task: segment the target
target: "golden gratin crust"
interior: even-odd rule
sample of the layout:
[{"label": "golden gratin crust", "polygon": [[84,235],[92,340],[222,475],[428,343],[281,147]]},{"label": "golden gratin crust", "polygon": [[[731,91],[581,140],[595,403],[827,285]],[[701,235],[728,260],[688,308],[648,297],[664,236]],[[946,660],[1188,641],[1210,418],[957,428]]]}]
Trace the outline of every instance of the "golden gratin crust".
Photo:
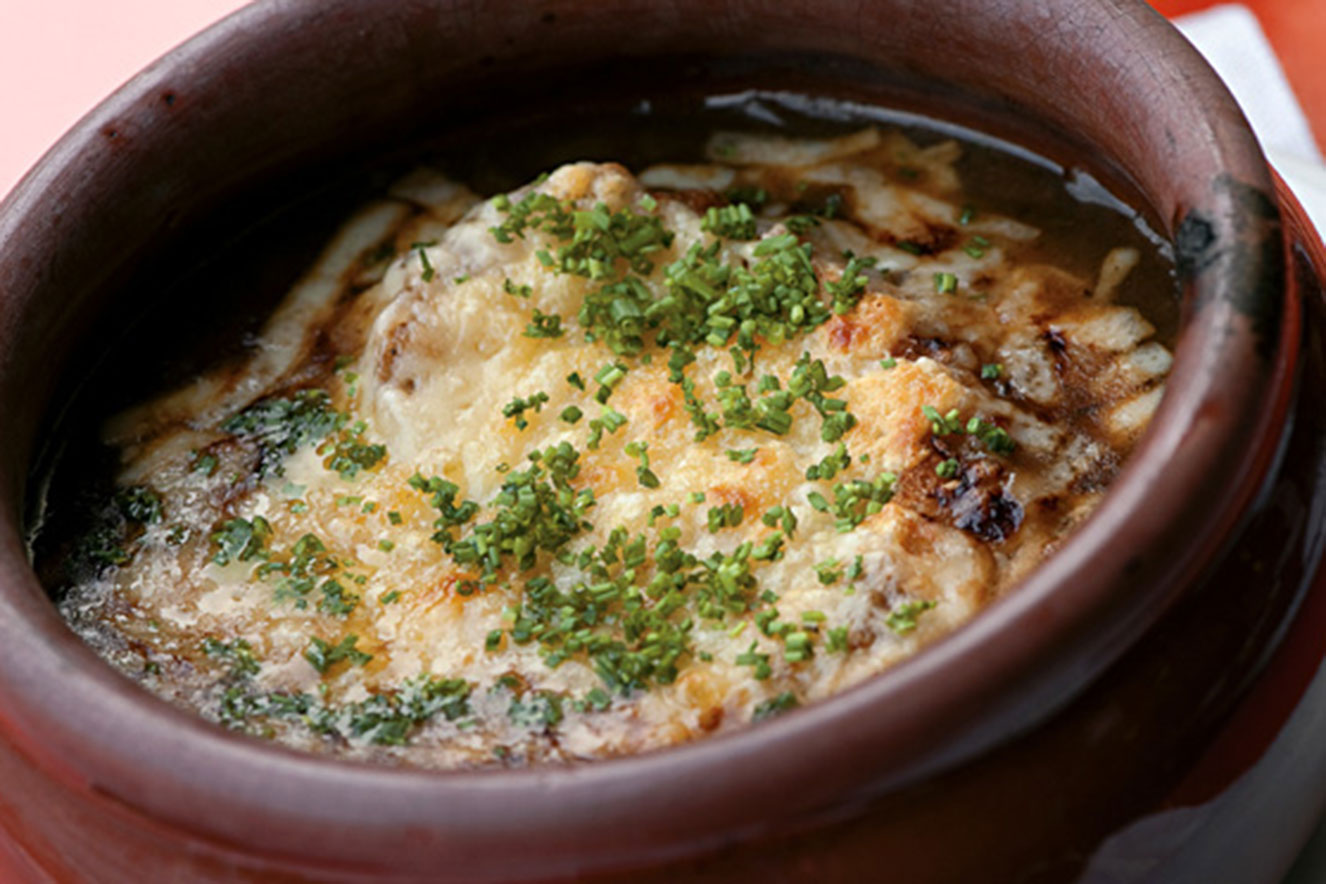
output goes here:
[{"label": "golden gratin crust", "polygon": [[873,129],[821,142],[718,133],[704,165],[650,167],[636,177],[617,164],[572,163],[516,193],[486,201],[432,172],[417,172],[351,221],[271,318],[249,358],[111,420],[104,436],[123,452],[118,494],[61,609],[80,634],[149,690],[229,726],[314,751],[440,768],[592,759],[653,749],[720,732],[826,697],[885,669],[962,624],[1034,567],[1090,512],[1157,406],[1171,358],[1139,311],[1112,301],[1139,254],[1115,248],[1092,280],[1019,258],[1039,232],[1015,219],[964,210],[954,141],[922,149],[898,134]]}]

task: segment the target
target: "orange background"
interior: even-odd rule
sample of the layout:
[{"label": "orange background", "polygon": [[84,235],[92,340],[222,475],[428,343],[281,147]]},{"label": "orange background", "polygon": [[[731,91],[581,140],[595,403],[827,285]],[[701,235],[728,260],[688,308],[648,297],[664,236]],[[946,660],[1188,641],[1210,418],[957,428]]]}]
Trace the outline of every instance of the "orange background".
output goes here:
[{"label": "orange background", "polygon": [[[1326,0],[1243,0],[1244,4],[1256,13],[1285,70],[1287,76],[1312,126],[1318,144],[1326,148]],[[1152,5],[1166,15],[1173,16],[1196,11],[1215,4],[1207,0],[1152,0]]]}]

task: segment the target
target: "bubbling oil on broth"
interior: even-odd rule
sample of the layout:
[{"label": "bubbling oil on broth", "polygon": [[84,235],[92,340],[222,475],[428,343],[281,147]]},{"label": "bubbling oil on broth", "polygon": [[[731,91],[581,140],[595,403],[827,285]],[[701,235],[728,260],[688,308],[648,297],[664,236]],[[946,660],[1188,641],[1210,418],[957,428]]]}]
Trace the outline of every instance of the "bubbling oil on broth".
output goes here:
[{"label": "bubbling oil on broth", "polygon": [[[1159,402],[1177,327],[1177,297],[1166,244],[1094,179],[965,130],[879,109],[782,95],[753,93],[572,115],[596,124],[577,132],[549,112],[504,120],[431,145],[418,172],[396,164],[257,224],[183,279],[113,349],[117,384],[89,384],[69,423],[33,539],[37,568],[73,628],[116,667],[157,695],[238,731],[308,750],[379,762],[444,768],[574,762],[641,752],[732,730],[828,697],[922,650],[1011,589],[1089,515]],[[187,318],[199,304],[221,305],[204,329]]]}]

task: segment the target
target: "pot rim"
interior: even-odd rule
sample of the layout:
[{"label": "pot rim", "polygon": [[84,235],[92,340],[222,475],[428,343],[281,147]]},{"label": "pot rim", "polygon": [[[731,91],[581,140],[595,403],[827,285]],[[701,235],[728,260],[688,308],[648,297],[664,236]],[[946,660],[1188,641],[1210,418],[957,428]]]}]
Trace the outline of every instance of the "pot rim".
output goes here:
[{"label": "pot rim", "polygon": [[[1013,735],[1065,703],[1144,632],[1182,591],[1231,530],[1274,457],[1277,424],[1287,408],[1297,324],[1276,315],[1285,292],[1279,223],[1269,171],[1252,133],[1218,78],[1173,28],[1139,0],[1099,0],[1097,18],[1126,31],[1154,77],[1200,108],[1196,130],[1180,133],[1182,144],[1203,146],[1202,161],[1229,175],[1189,198],[1183,217],[1173,217],[1188,312],[1168,392],[1144,440],[1093,516],[1015,590],[924,652],[837,696],[752,728],[660,751],[576,767],[467,772],[411,771],[329,759],[296,752],[231,733],[166,704],[117,674],[65,628],[28,566],[13,505],[0,514],[0,721],[9,738],[57,780],[212,841],[283,855],[300,851],[270,834],[263,813],[302,831],[324,833],[349,825],[344,803],[352,795],[354,824],[369,829],[374,844],[399,844],[401,862],[426,865],[442,855],[496,863],[502,875],[608,867],[648,857],[666,858],[839,813],[841,808],[958,763]],[[166,84],[181,80],[239,35],[296,27],[314,5],[269,0],[243,8],[151,65],[78,123],[0,205],[0,242],[7,252],[55,195],[76,206],[80,183],[70,169],[105,126]],[[340,845],[319,840],[318,849],[351,858],[370,838],[348,835]],[[0,350],[0,392],[15,388],[8,353]],[[0,349],[16,341],[17,330],[0,321]],[[229,812],[180,815],[204,801]],[[1130,538],[1127,557],[1110,552],[1120,536]],[[1016,0],[1033,18],[1040,0]],[[335,0],[326,6],[353,11],[353,0]],[[1176,525],[1185,525],[1186,541],[1175,547]],[[59,699],[45,688],[56,680],[62,685]],[[521,843],[521,857],[503,846]]]}]

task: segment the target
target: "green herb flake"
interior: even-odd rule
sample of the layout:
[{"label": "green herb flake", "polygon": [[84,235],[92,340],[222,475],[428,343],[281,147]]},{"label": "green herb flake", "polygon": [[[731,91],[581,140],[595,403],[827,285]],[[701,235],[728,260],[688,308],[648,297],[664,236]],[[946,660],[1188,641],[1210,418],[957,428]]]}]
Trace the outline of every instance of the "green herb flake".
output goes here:
[{"label": "green herb flake", "polygon": [[545,691],[541,691],[526,697],[513,700],[508,708],[508,716],[513,724],[535,730],[545,730],[553,728],[563,720],[562,698],[558,695]]},{"label": "green herb flake", "polygon": [[531,410],[536,413],[540,412],[544,404],[548,402],[550,398],[547,393],[539,391],[526,398],[515,397],[502,408],[502,415],[506,418],[513,418],[515,426],[519,431],[528,428],[529,422],[524,416],[526,412]]},{"label": "green herb flake", "polygon": [[541,339],[554,339],[563,336],[562,319],[560,315],[554,314],[545,314],[535,307],[531,322],[526,325],[523,335],[530,338]]},{"label": "green herb flake", "polygon": [[318,449],[319,453],[324,455],[324,467],[337,473],[344,480],[353,481],[361,471],[371,471],[380,466],[387,457],[386,445],[366,443],[362,438],[367,426],[361,421],[341,430],[336,437],[325,442]]},{"label": "green herb flake", "polygon": [[200,647],[207,656],[222,660],[229,664],[228,678],[233,679],[241,679],[259,673],[260,665],[249,642],[241,637],[228,642],[223,642],[211,637],[206,637]]},{"label": "green herb flake", "polygon": [[806,480],[826,480],[834,478],[838,473],[847,469],[850,465],[852,460],[847,451],[845,444],[839,443],[835,451],[825,457],[819,462],[808,467],[805,474]]},{"label": "green herb flake", "polygon": [[586,445],[591,449],[598,449],[603,432],[614,433],[628,423],[628,419],[610,406],[602,405],[600,417],[590,420],[590,436]]},{"label": "green herb flake", "polygon": [[640,459],[640,464],[636,470],[638,481],[641,486],[650,489],[657,489],[661,484],[658,478],[649,467],[650,463],[648,452],[648,442],[634,441],[627,444],[623,449],[628,456]]},{"label": "green herb flake", "polygon": [[193,460],[190,467],[191,471],[196,472],[200,472],[209,477],[214,473],[219,463],[218,459],[214,454],[208,453],[200,453],[195,451]]},{"label": "green herb flake", "polygon": [[225,521],[212,535],[211,539],[216,547],[211,560],[221,567],[233,561],[248,561],[256,558],[261,559],[267,556],[266,545],[273,533],[270,524],[261,516],[255,516],[251,521],[238,517]]},{"label": "green herb flake", "polygon": [[938,436],[963,433],[964,427],[957,409],[953,409],[943,415],[933,406],[924,404],[921,408],[923,416],[930,422],[932,434]]},{"label": "green herb flake", "polygon": [[807,632],[799,630],[792,630],[790,624],[780,624],[783,628],[779,631],[784,632],[784,659],[790,663],[804,662],[813,656],[811,635]]},{"label": "green herb flake", "polygon": [[848,262],[838,280],[826,283],[825,288],[833,297],[833,310],[835,314],[842,315],[848,313],[856,304],[865,290],[869,280],[863,271],[876,265],[876,258],[859,258],[848,252]]},{"label": "green herb flake", "polygon": [[709,509],[707,513],[707,525],[710,533],[716,533],[725,528],[735,527],[740,525],[744,517],[743,507],[739,504],[726,503]]},{"label": "green herb flake", "polygon": [[730,449],[726,450],[726,455],[730,461],[743,464],[749,464],[753,461],[760,448],[750,448],[748,449]]},{"label": "green herb flake", "polygon": [[353,611],[360,601],[360,596],[354,593],[349,592],[337,581],[333,579],[328,579],[320,586],[319,590],[322,596],[318,603],[318,610],[329,615],[339,617],[346,617]]},{"label": "green herb flake", "polygon": [[935,602],[927,600],[910,600],[894,607],[886,617],[886,624],[890,630],[899,635],[905,635],[916,629],[918,619],[920,615],[936,606]]},{"label": "green herb flake", "polygon": [[767,680],[773,672],[769,662],[771,656],[766,653],[760,653],[756,651],[757,641],[752,641],[748,649],[735,658],[735,663],[740,666],[753,666],[753,674],[756,680]]},{"label": "green herb flake", "polygon": [[437,240],[424,242],[416,242],[411,244],[410,248],[418,254],[422,270],[421,277],[425,283],[431,282],[435,275],[435,270],[430,261],[426,249],[437,245]]},{"label": "green herb flake", "polygon": [[839,627],[828,629],[826,636],[826,643],[825,648],[830,653],[845,653],[848,649],[848,639],[849,631],[847,627]]},{"label": "green herb flake", "polygon": [[596,400],[601,404],[606,404],[612,393],[626,376],[628,370],[626,365],[619,362],[604,364],[594,376],[594,380],[599,383],[600,387],[595,396]]},{"label": "green herb flake", "polygon": [[770,699],[764,701],[753,708],[752,721],[761,721],[778,715],[797,707],[799,703],[795,695],[789,691],[785,691]]},{"label": "green herb flake", "polygon": [[160,496],[152,489],[144,485],[136,485],[122,488],[115,495],[114,502],[116,507],[126,520],[141,525],[147,525],[162,521],[162,504]]},{"label": "green herb flake", "polygon": [[305,659],[321,674],[325,674],[332,668],[343,661],[357,667],[362,667],[372,659],[372,655],[362,652],[356,648],[358,636],[350,633],[334,646],[319,637],[312,638],[304,653]]},{"label": "green herb flake", "polygon": [[815,569],[817,577],[820,583],[824,585],[830,585],[841,579],[843,575],[843,570],[840,566],[839,560],[835,558],[830,558],[816,565]]},{"label": "green herb flake", "polygon": [[752,240],[757,236],[756,220],[750,206],[744,203],[738,203],[720,207],[709,207],[701,221],[701,230],[733,240]]}]

